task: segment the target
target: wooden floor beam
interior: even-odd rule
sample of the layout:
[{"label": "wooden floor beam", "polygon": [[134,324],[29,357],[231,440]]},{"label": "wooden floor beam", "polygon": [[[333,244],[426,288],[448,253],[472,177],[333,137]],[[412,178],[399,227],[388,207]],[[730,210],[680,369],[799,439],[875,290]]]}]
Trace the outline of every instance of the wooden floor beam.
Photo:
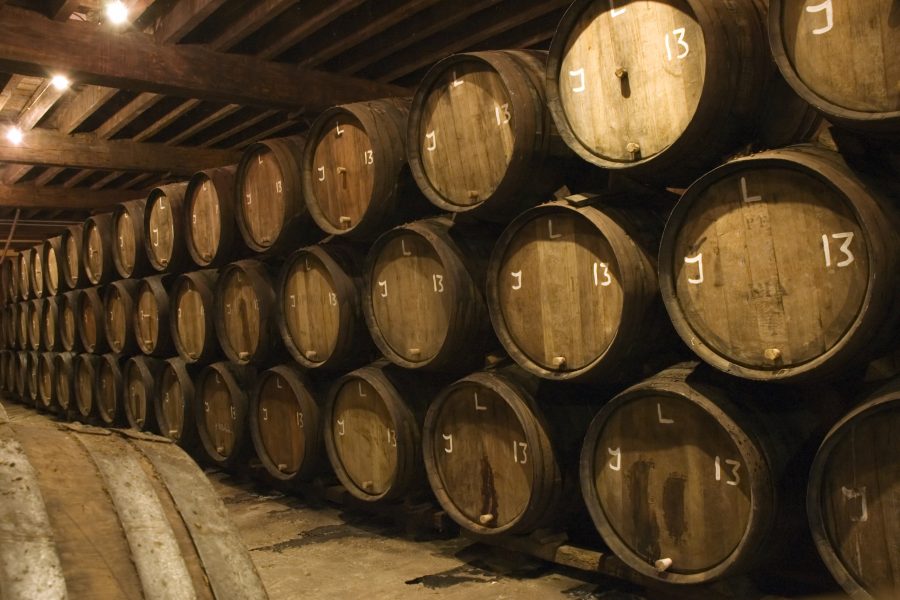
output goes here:
[{"label": "wooden floor beam", "polygon": [[115,190],[111,191],[95,191],[80,189],[68,189],[60,187],[38,187],[27,184],[20,184],[15,186],[0,185],[0,207],[79,210],[87,210],[108,207],[119,202],[125,201],[139,197],[133,192]]}]

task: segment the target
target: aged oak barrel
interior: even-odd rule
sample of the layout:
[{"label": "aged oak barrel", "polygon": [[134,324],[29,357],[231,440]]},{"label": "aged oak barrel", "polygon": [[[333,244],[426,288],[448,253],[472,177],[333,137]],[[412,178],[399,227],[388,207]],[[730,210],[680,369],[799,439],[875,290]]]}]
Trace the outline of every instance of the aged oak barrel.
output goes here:
[{"label": "aged oak barrel", "polygon": [[194,263],[202,268],[222,266],[246,250],[240,237],[235,220],[235,166],[204,170],[193,175],[189,182],[185,193],[186,211],[187,216],[184,233],[189,254]]},{"label": "aged oak barrel", "polygon": [[425,368],[436,371],[466,371],[482,366],[484,354],[494,342],[483,294],[486,264],[494,238],[489,230],[456,224],[446,217],[418,221],[398,227],[382,235],[371,248],[367,261],[363,305],[365,320],[375,343],[388,360],[406,368]]},{"label": "aged oak barrel", "polygon": [[421,216],[427,205],[408,174],[405,144],[410,99],[390,98],[332,107],[319,115],[313,123],[308,135],[302,163],[303,195],[310,215],[321,230],[333,235],[343,235],[359,239],[371,239],[413,215]]},{"label": "aged oak barrel", "polygon": [[7,397],[13,398],[15,389],[15,353],[10,350],[5,350],[0,353],[0,386]]},{"label": "aged oak barrel", "polygon": [[101,424],[105,426],[116,426],[124,422],[123,379],[119,356],[115,354],[105,354],[100,357],[96,372],[95,391],[96,411]]},{"label": "aged oak barrel", "polygon": [[277,287],[278,325],[282,340],[294,359],[307,369],[350,369],[360,366],[374,357],[375,350],[366,326],[362,311],[363,275],[363,257],[361,248],[336,239],[298,250],[287,259],[282,267]]},{"label": "aged oak barrel", "polygon": [[500,236],[492,254],[487,277],[487,301],[495,331],[511,357],[525,369],[544,378],[562,380],[591,379],[609,383],[632,372],[670,337],[664,334],[671,329],[659,294],[656,269],[656,253],[664,221],[653,213],[606,204],[601,197],[575,196],[528,210],[515,219]]},{"label": "aged oak barrel", "polygon": [[104,213],[89,217],[84,223],[83,228],[82,251],[82,264],[87,281],[92,285],[102,285],[117,278],[113,257],[113,243],[114,235],[113,218],[111,213]]},{"label": "aged oak barrel", "polygon": [[29,335],[30,321],[31,303],[27,301],[17,302],[17,317],[16,321],[17,337],[17,348],[25,352],[29,347]]},{"label": "aged oak barrel", "polygon": [[28,250],[31,256],[30,263],[31,263],[30,282],[34,297],[41,298],[45,295],[45,271],[42,252],[43,250],[43,244],[39,244]]},{"label": "aged oak barrel", "polygon": [[156,276],[140,280],[135,303],[133,317],[133,324],[138,346],[144,354],[165,357],[171,356],[175,351],[171,335],[168,286],[169,288],[172,279],[168,276]]},{"label": "aged oak barrel", "polygon": [[28,346],[30,350],[37,351],[41,349],[41,320],[43,305],[43,299],[35,299],[29,302],[28,321]]},{"label": "aged oak barrel", "polygon": [[249,427],[256,454],[269,474],[277,480],[287,482],[306,482],[320,472],[326,462],[321,428],[322,424],[318,396],[307,377],[295,366],[279,365],[260,373],[255,390],[250,397],[249,416]]},{"label": "aged oak barrel", "polygon": [[136,600],[143,598],[195,598],[199,600],[261,600],[267,597],[255,568],[225,508],[203,473],[183,451],[159,438],[127,436],[103,429],[9,420],[0,407],[0,483],[5,495],[0,510],[0,586],[6,598],[70,598],[74,600],[113,598]]},{"label": "aged oak barrel", "polygon": [[76,356],[73,363],[75,402],[75,415],[78,421],[89,422],[95,419],[97,411],[97,396],[96,392],[97,374],[99,370],[101,357],[96,354],[81,353]]},{"label": "aged oak barrel", "polygon": [[143,431],[156,432],[157,428],[154,401],[158,389],[158,385],[164,363],[160,360],[144,356],[133,356],[126,361],[122,370],[124,402],[123,409],[125,420],[131,428]]},{"label": "aged oak barrel", "polygon": [[56,353],[50,352],[43,352],[38,355],[37,361],[38,397],[38,406],[42,409],[48,411],[53,411],[57,408],[55,388],[55,361]]},{"label": "aged oak barrel", "polygon": [[356,498],[373,503],[397,500],[420,493],[426,485],[422,460],[421,427],[427,405],[440,389],[440,379],[433,376],[406,372],[382,360],[344,375],[331,386],[323,415],[325,444],[329,461],[342,484]]},{"label": "aged oak barrel", "polygon": [[22,403],[29,404],[28,387],[29,365],[31,357],[30,353],[23,351],[16,352],[16,365],[15,370],[16,374],[15,387],[15,394]]},{"label": "aged oak barrel", "polygon": [[6,349],[13,350],[16,346],[16,333],[18,314],[17,315],[18,306],[14,303],[9,303],[2,308],[3,316],[3,328],[2,332],[3,338],[3,344]]},{"label": "aged oak barrel", "polygon": [[179,272],[188,266],[190,261],[185,242],[184,233],[186,216],[185,211],[185,197],[186,183],[174,183],[155,188],[149,193],[144,211],[143,232],[146,254],[152,268],[159,272]]},{"label": "aged oak barrel", "polygon": [[575,410],[559,402],[546,407],[538,399],[537,381],[520,370],[507,368],[502,370],[472,374],[446,387],[429,406],[422,432],[424,460],[431,489],[450,517],[464,528],[482,535],[529,532],[561,521],[572,512],[561,502],[577,493],[577,471],[566,467],[575,464],[584,431],[594,411],[581,407]]},{"label": "aged oak barrel", "polygon": [[17,272],[18,276],[18,300],[27,300],[32,297],[31,274],[31,254],[30,250],[24,250],[19,253],[17,262],[18,266]]},{"label": "aged oak barrel", "polygon": [[41,306],[40,322],[42,346],[45,351],[54,352],[59,350],[59,325],[58,312],[59,298],[53,296],[45,298]]},{"label": "aged oak barrel", "polygon": [[137,343],[132,323],[139,282],[132,279],[126,279],[112,282],[104,288],[104,331],[112,352],[122,355],[129,355],[135,352],[137,348]]},{"label": "aged oak barrel", "polygon": [[81,341],[78,331],[78,298],[81,294],[81,290],[72,290],[59,296],[58,310],[59,334],[59,342],[62,349],[67,352],[76,352],[81,350]]},{"label": "aged oak barrel", "polygon": [[251,367],[241,366],[226,362],[218,362],[207,366],[200,373],[195,381],[194,398],[194,413],[196,417],[199,436],[206,454],[213,463],[222,468],[236,468],[253,453],[248,424],[249,396],[253,389],[255,370]]},{"label": "aged oak barrel", "polygon": [[110,347],[105,332],[104,306],[100,294],[103,288],[97,287],[81,289],[76,298],[76,318],[78,334],[82,348],[86,352],[101,354],[109,351]]},{"label": "aged oak barrel", "polygon": [[27,399],[27,403],[31,406],[39,408],[39,361],[40,353],[35,351],[28,352],[29,356],[27,364],[27,380],[26,385]]},{"label": "aged oak barrel", "polygon": [[301,186],[301,165],[305,141],[303,137],[296,136],[256,142],[245,150],[236,172],[236,186],[239,196],[240,206],[235,215],[239,230],[247,246],[255,252],[276,254],[295,247],[304,242],[311,242],[316,235],[304,201]]},{"label": "aged oak barrel", "polygon": [[900,455],[898,451],[897,436],[900,429],[900,379],[895,379],[854,409],[833,428],[820,447],[810,472],[807,502],[807,511],[814,540],[824,562],[836,579],[852,598],[871,600],[895,598],[900,594],[900,555],[896,552],[900,531],[897,508],[900,503]]},{"label": "aged oak barrel", "polygon": [[67,227],[61,234],[61,252],[62,256],[61,267],[63,288],[71,290],[80,288],[87,284],[87,280],[82,261],[82,246],[84,234],[83,224]]},{"label": "aged oak barrel", "polygon": [[[627,389],[606,403],[591,423],[583,445],[580,464],[582,493],[596,528],[615,555],[644,576],[674,584],[696,584],[734,576],[765,565],[787,560],[791,553],[798,553],[803,533],[803,482],[811,460],[819,421],[826,419],[835,403],[825,393],[781,392],[778,388],[738,385],[706,366],[684,362]],[[797,411],[786,399],[809,401],[808,408]]]},{"label": "aged oak barrel", "polygon": [[170,296],[173,315],[169,318],[172,340],[178,355],[188,363],[208,363],[219,355],[220,349],[216,335],[214,316],[215,312],[215,288],[218,277],[218,272],[215,268],[181,274],[177,277],[172,285]]},{"label": "aged oak barrel", "polygon": [[216,285],[215,304],[215,323],[219,344],[227,358],[237,364],[262,364],[270,357],[276,357],[281,345],[278,333],[275,297],[271,269],[263,263],[253,260],[242,260],[222,268]]},{"label": "aged oak barrel", "polygon": [[[766,44],[765,7],[761,0],[671,0],[621,3],[604,0],[577,0],[567,10],[552,41],[546,75],[548,104],[564,141],[586,160],[607,169],[627,170],[630,176],[668,185],[685,185],[743,145],[763,137],[769,148],[807,140],[817,124],[808,105],[795,99],[774,67]],[[784,130],[771,131],[770,119]]]},{"label": "aged oak barrel", "polygon": [[194,405],[194,378],[197,373],[196,368],[187,364],[182,358],[174,357],[164,361],[157,392],[153,397],[154,411],[160,433],[181,446],[192,451],[201,449]]},{"label": "aged oak barrel", "polygon": [[76,382],[74,364],[77,354],[69,352],[56,353],[53,360],[54,392],[55,400],[60,410],[60,416],[70,419],[76,412]]},{"label": "aged oak barrel", "polygon": [[730,162],[698,180],[684,195],[669,218],[662,240],[659,265],[661,293],[676,329],[693,351],[712,366],[741,377],[763,380],[806,380],[841,376],[894,341],[900,316],[900,303],[896,302],[900,273],[900,226],[889,199],[878,191],[878,185],[852,172],[837,154],[811,148],[799,147],[767,152]]},{"label": "aged oak barrel", "polygon": [[48,296],[54,296],[60,293],[62,289],[64,276],[62,269],[63,254],[62,253],[62,236],[54,236],[44,241],[41,247],[41,254],[43,269],[45,294]]},{"label": "aged oak barrel", "polygon": [[119,276],[124,279],[141,277],[153,272],[145,247],[144,226],[144,218],[146,199],[138,199],[118,204],[113,211],[113,227],[114,241],[112,247],[112,256],[115,269]]},{"label": "aged oak barrel", "polygon": [[407,135],[407,149],[411,171],[422,192],[436,206],[445,211],[458,212],[470,211],[482,218],[508,220],[527,207],[552,197],[553,192],[565,184],[580,188],[586,181],[584,173],[600,174],[577,159],[561,140],[546,106],[543,80],[547,53],[542,51],[488,51],[452,55],[439,62],[428,71],[413,98]]},{"label": "aged oak barrel", "polygon": [[900,132],[900,89],[896,84],[900,61],[900,30],[896,18],[896,3],[892,0],[856,0],[851,3],[826,1],[812,2],[805,0],[770,0],[768,20],[770,45],[777,64],[787,81],[801,97],[823,112],[829,120],[851,127],[871,131]]},{"label": "aged oak barrel", "polygon": [[11,253],[0,258],[0,291],[2,291],[3,303],[6,304],[13,302],[17,299],[18,293],[17,267],[18,259],[16,253]]}]

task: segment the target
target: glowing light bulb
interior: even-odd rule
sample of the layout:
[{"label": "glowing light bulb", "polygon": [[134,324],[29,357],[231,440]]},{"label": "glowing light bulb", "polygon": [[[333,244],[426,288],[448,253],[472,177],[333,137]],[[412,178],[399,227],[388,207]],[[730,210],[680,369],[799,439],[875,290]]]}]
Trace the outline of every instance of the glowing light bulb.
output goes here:
[{"label": "glowing light bulb", "polygon": [[125,23],[128,18],[128,9],[121,0],[116,0],[106,4],[106,15],[110,22],[115,25],[120,25]]},{"label": "glowing light bulb", "polygon": [[19,127],[13,126],[8,129],[6,133],[6,137],[8,141],[15,145],[20,145],[23,139],[23,132]]},{"label": "glowing light bulb", "polygon": [[52,86],[56,89],[61,91],[69,88],[71,82],[66,76],[59,74],[52,76],[51,82]]}]

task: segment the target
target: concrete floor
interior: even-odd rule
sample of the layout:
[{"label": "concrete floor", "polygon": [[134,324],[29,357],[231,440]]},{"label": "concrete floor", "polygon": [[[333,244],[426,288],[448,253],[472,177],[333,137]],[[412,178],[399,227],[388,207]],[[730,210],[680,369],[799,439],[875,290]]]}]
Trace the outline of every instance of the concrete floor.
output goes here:
[{"label": "concrete floor", "polygon": [[388,599],[441,598],[445,600],[560,599],[641,600],[648,597],[631,591],[628,584],[613,581],[591,582],[577,577],[577,572],[569,572],[535,559],[478,544],[464,538],[416,540],[385,518],[342,511],[336,506],[279,494],[266,495],[249,483],[239,483],[226,474],[213,472],[210,477],[242,534],[272,599],[281,600],[300,598],[353,598]]}]

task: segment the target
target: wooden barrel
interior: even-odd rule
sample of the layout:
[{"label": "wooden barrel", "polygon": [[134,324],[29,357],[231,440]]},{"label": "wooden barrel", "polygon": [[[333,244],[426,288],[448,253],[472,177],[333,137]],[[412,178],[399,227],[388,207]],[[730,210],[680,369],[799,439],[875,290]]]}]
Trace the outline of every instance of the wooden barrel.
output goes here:
[{"label": "wooden barrel", "polygon": [[16,321],[17,337],[17,348],[25,352],[29,347],[29,342],[28,338],[29,334],[30,322],[31,303],[27,301],[22,301],[17,304],[17,317]]},{"label": "wooden barrel", "polygon": [[541,527],[562,523],[571,513],[562,501],[577,494],[577,470],[568,467],[576,463],[581,440],[594,410],[539,399],[537,380],[515,367],[472,374],[443,389],[428,408],[422,431],[424,461],[431,489],[448,515],[462,527],[481,535],[494,535],[531,532]]},{"label": "wooden barrel", "polygon": [[43,299],[35,299],[29,302],[28,321],[28,346],[30,350],[37,351],[41,349],[41,320],[43,304]]},{"label": "wooden barrel", "polygon": [[185,219],[185,205],[184,196],[187,183],[175,183],[154,188],[147,197],[143,225],[144,246],[151,266],[158,272],[180,272],[188,266],[190,261],[184,239]]},{"label": "wooden barrel", "polygon": [[339,479],[350,494],[366,502],[387,502],[416,494],[424,490],[425,482],[421,443],[421,427],[427,405],[440,389],[440,379],[402,371],[382,360],[345,375],[332,384],[323,415],[325,445],[329,461]]},{"label": "wooden barrel", "polygon": [[75,401],[75,415],[78,421],[89,422],[95,419],[97,410],[96,387],[96,377],[100,364],[100,355],[83,353],[75,356],[73,366]]},{"label": "wooden barrel", "polygon": [[17,304],[11,303],[2,307],[3,321],[2,335],[4,348],[11,350],[15,349],[16,343]]},{"label": "wooden barrel", "polygon": [[32,297],[31,276],[31,255],[30,250],[24,250],[18,254],[18,298],[21,300],[27,300]]},{"label": "wooden barrel", "polygon": [[578,196],[529,209],[513,221],[498,239],[489,263],[486,292],[494,329],[509,354],[520,366],[541,377],[559,380],[589,379],[608,383],[634,372],[646,358],[659,349],[662,341],[675,337],[664,333],[671,330],[659,295],[656,270],[656,253],[664,221],[653,213],[606,204],[601,198]]},{"label": "wooden barrel", "polygon": [[29,404],[28,389],[29,362],[31,357],[30,353],[23,351],[16,352],[16,362],[15,371],[16,375],[15,382],[15,394],[18,399],[25,404]]},{"label": "wooden barrel", "polygon": [[411,106],[407,142],[410,169],[421,190],[434,205],[445,211],[458,212],[470,211],[482,218],[508,220],[527,207],[551,198],[554,191],[565,184],[582,188],[585,172],[599,173],[576,159],[560,139],[546,106],[543,82],[547,53],[536,51],[490,51],[458,54],[445,58],[430,69],[419,86]]},{"label": "wooden barrel", "polygon": [[185,192],[186,212],[188,216],[184,232],[187,249],[193,262],[201,268],[216,267],[222,266],[246,251],[237,229],[235,218],[236,201],[235,196],[235,166],[204,170],[193,175]]},{"label": "wooden barrel", "polygon": [[133,316],[133,323],[138,345],[144,354],[164,357],[171,356],[175,350],[171,335],[168,287],[172,284],[169,276],[156,276],[144,279],[139,282]]},{"label": "wooden barrel", "polygon": [[253,564],[222,502],[202,472],[183,451],[156,438],[139,439],[103,429],[62,427],[46,422],[8,420],[0,408],[0,486],[4,491],[0,520],[4,525],[0,540],[0,585],[6,598],[132,598],[263,599],[267,596]]},{"label": "wooden barrel", "polygon": [[372,338],[385,357],[402,367],[464,372],[483,365],[483,356],[494,341],[483,293],[486,263],[495,237],[483,230],[456,224],[448,218],[440,217],[406,224],[382,235],[371,248],[367,261],[363,312]]},{"label": "wooden barrel", "polygon": [[98,354],[108,352],[110,348],[105,332],[104,321],[104,309],[99,287],[81,289],[77,296],[75,313],[78,333],[82,348],[87,352]]},{"label": "wooden barrel", "polygon": [[153,396],[154,410],[160,433],[184,448],[192,450],[201,448],[194,404],[194,385],[195,367],[188,365],[182,358],[174,357],[164,361],[160,376],[157,393]]},{"label": "wooden barrel", "polygon": [[104,329],[106,338],[112,352],[121,355],[128,355],[134,353],[137,347],[137,342],[132,324],[139,282],[131,279],[126,279],[113,282],[105,287],[103,300],[104,306]]},{"label": "wooden barrel", "polygon": [[57,408],[55,394],[55,359],[56,353],[50,352],[44,352],[39,354],[37,359],[38,399],[38,406],[42,409],[48,411],[53,411]]},{"label": "wooden barrel", "polygon": [[30,282],[34,297],[41,298],[45,295],[45,271],[42,252],[43,250],[43,244],[39,244],[28,250],[31,256],[30,263],[31,263]]},{"label": "wooden barrel", "polygon": [[900,61],[896,49],[900,44],[900,30],[896,22],[896,7],[891,0],[864,0],[850,4],[825,2],[812,4],[798,0],[770,0],[768,18],[769,41],[776,62],[786,80],[801,97],[824,113],[829,120],[854,128],[876,132],[900,132],[900,94],[896,82]]},{"label": "wooden barrel", "polygon": [[61,292],[63,283],[62,260],[62,236],[55,236],[45,240],[41,246],[41,255],[43,270],[45,296],[55,296]]},{"label": "wooden barrel", "polygon": [[[630,176],[665,185],[685,185],[748,143],[765,136],[769,148],[807,140],[817,124],[807,104],[782,95],[790,92],[772,63],[766,42],[764,1],[756,0],[667,0],[628,6],[603,0],[577,0],[567,10],[552,41],[546,75],[548,105],[564,141],[584,159],[605,169],[626,170]],[[784,127],[784,131],[771,131],[770,119]],[[768,100],[771,96],[782,100],[773,106]]]},{"label": "wooden barrel", "polygon": [[222,268],[216,285],[215,306],[215,323],[219,344],[227,358],[237,364],[262,364],[270,357],[275,357],[281,348],[278,332],[275,299],[271,271],[265,264],[254,260],[242,260]]},{"label": "wooden barrel", "polygon": [[5,350],[0,353],[0,387],[7,398],[14,397],[15,387],[15,353],[10,350]]},{"label": "wooden barrel", "polygon": [[124,421],[123,380],[120,362],[120,357],[114,354],[105,354],[99,357],[99,363],[96,369],[95,394],[96,412],[101,424],[105,426],[116,426]]},{"label": "wooden barrel", "polygon": [[802,482],[812,458],[803,456],[803,447],[812,436],[819,414],[793,414],[783,409],[802,398],[825,415],[826,398],[789,389],[787,394],[771,388],[735,387],[734,380],[714,377],[712,369],[689,362],[671,368],[620,393],[604,405],[590,425],[582,449],[580,469],[583,496],[598,532],[616,556],[644,576],[674,584],[696,584],[734,576],[787,557],[786,552],[797,552],[804,525],[801,521],[803,497]]},{"label": "wooden barrel", "polygon": [[62,349],[66,352],[76,352],[81,350],[81,341],[78,331],[78,298],[81,294],[81,290],[74,290],[64,293],[59,297],[58,310],[57,314],[59,323],[59,343]]},{"label": "wooden barrel", "polygon": [[218,271],[213,269],[180,274],[172,284],[170,297],[174,318],[169,318],[171,338],[178,355],[188,363],[207,363],[218,356],[220,352],[215,327],[215,288],[218,277]]},{"label": "wooden barrel", "polygon": [[157,393],[159,379],[162,372],[163,361],[145,356],[133,356],[126,361],[122,370],[124,403],[123,408],[125,420],[131,428],[143,431],[156,432],[157,428],[153,399]]},{"label": "wooden barrel", "polygon": [[53,295],[45,299],[41,306],[40,323],[42,346],[46,351],[55,352],[59,350],[59,332],[58,309],[59,299]]},{"label": "wooden barrel", "polygon": [[247,148],[242,157],[236,172],[236,186],[240,201],[240,208],[235,215],[238,228],[247,246],[254,252],[278,254],[295,247],[300,243],[311,242],[316,235],[303,198],[301,187],[301,165],[305,141],[303,137],[296,136],[257,142]]},{"label": "wooden barrel", "polygon": [[763,153],[730,162],[698,180],[684,195],[669,218],[662,240],[659,267],[661,292],[677,332],[703,360],[733,375],[760,380],[808,380],[841,376],[896,340],[900,306],[895,300],[900,270],[900,226],[889,199],[878,193],[878,185],[853,173],[837,154],[811,148],[799,147]]},{"label": "wooden barrel", "polygon": [[3,303],[6,304],[16,301],[18,294],[18,284],[16,271],[18,260],[16,255],[13,253],[8,255],[4,255],[0,260],[0,290],[2,293]]},{"label": "wooden barrel", "polygon": [[194,406],[200,440],[208,458],[220,468],[233,468],[238,466],[253,453],[248,427],[248,416],[249,396],[252,390],[255,373],[254,369],[225,362],[219,362],[206,366],[195,381]]},{"label": "wooden barrel", "polygon": [[111,213],[104,213],[88,217],[83,226],[82,253],[82,264],[87,281],[91,285],[101,285],[116,279],[116,271],[113,261],[114,235],[113,218]]},{"label": "wooden barrel", "polygon": [[807,500],[807,512],[815,544],[828,569],[852,598],[871,600],[894,598],[900,594],[900,558],[896,552],[896,542],[900,537],[900,524],[897,519],[897,507],[900,500],[900,457],[897,444],[897,433],[900,422],[900,379],[895,379],[850,412],[827,435],[818,452],[810,473]]},{"label": "wooden barrel", "polygon": [[28,352],[29,356],[27,364],[27,380],[26,384],[27,402],[29,406],[39,408],[39,362],[40,352]]},{"label": "wooden barrel", "polygon": [[143,228],[146,199],[138,199],[118,204],[112,213],[113,221],[114,242],[112,248],[112,256],[115,269],[119,276],[124,279],[141,277],[153,272],[145,246],[144,227]]},{"label": "wooden barrel", "polygon": [[82,262],[83,225],[74,225],[62,231],[61,238],[61,252],[62,256],[61,267],[63,288],[71,290],[83,287],[87,281]]},{"label": "wooden barrel", "polygon": [[54,387],[54,396],[57,404],[60,410],[60,415],[66,418],[70,418],[76,412],[76,382],[74,365],[77,354],[69,352],[55,353],[53,361]]},{"label": "wooden barrel", "polygon": [[343,235],[357,239],[373,239],[382,232],[401,223],[403,219],[417,213],[422,216],[427,206],[409,176],[405,145],[410,99],[390,98],[332,107],[319,115],[312,124],[303,156],[302,171],[303,195],[310,215],[321,230],[333,235]]},{"label": "wooden barrel", "polygon": [[282,267],[277,287],[278,325],[282,340],[294,359],[307,369],[351,369],[371,360],[376,354],[362,314],[363,275],[363,258],[360,248],[337,240],[298,250],[289,257]]},{"label": "wooden barrel", "polygon": [[305,375],[293,365],[278,365],[260,373],[256,387],[250,398],[249,415],[249,427],[256,454],[269,474],[277,480],[287,482],[304,482],[321,472],[325,460],[318,395]]}]

